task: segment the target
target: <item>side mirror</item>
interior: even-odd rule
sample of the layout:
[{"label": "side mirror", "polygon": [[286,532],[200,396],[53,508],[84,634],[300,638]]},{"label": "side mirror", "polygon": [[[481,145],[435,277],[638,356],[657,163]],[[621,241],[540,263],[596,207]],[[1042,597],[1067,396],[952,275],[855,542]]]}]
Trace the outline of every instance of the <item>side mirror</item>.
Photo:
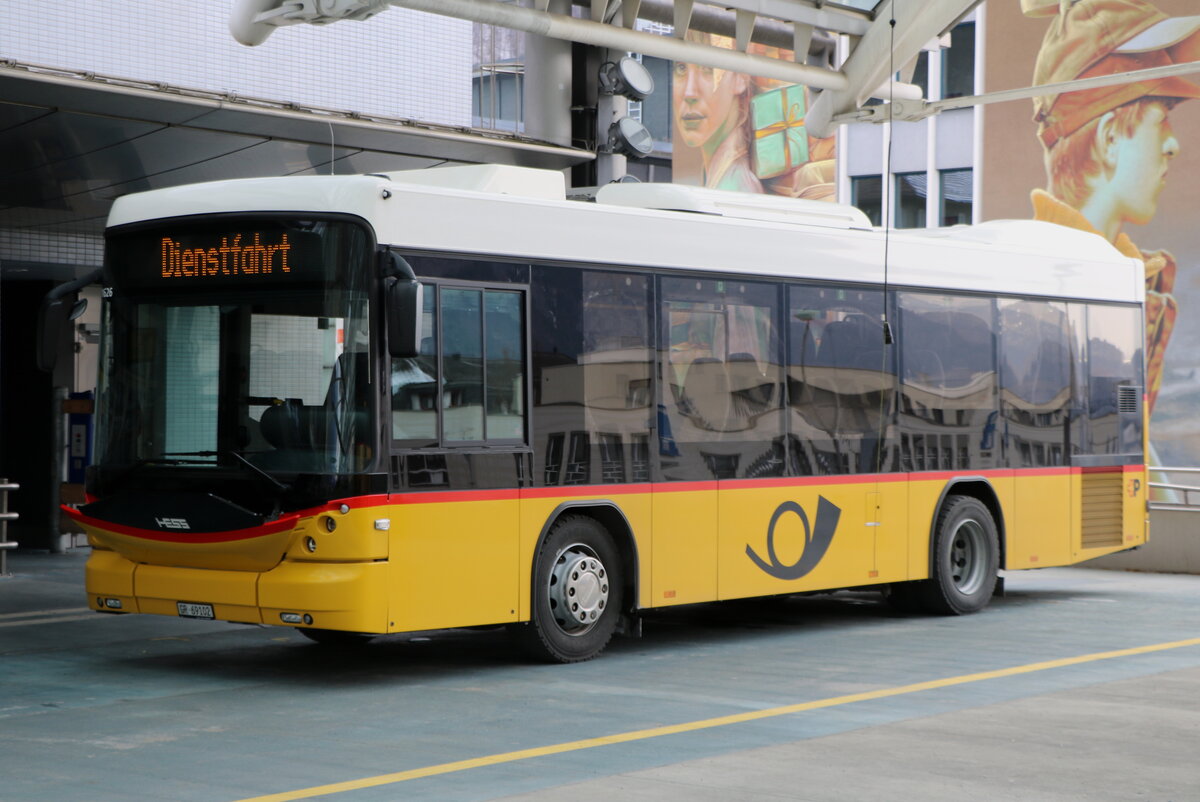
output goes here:
[{"label": "side mirror", "polygon": [[389,355],[395,358],[414,358],[420,354],[421,319],[423,309],[423,285],[416,281],[392,278],[387,280],[387,330]]},{"label": "side mirror", "polygon": [[69,321],[67,299],[63,298],[51,299],[48,295],[39,308],[37,339],[37,367],[44,372],[52,372],[56,364],[61,334],[66,328]]},{"label": "side mirror", "polygon": [[101,271],[97,270],[80,279],[57,286],[46,295],[39,308],[36,337],[36,361],[39,369],[46,372],[52,371],[56,364],[60,339],[69,322],[78,318],[87,308],[87,300],[77,298],[77,292],[84,287],[100,280],[102,276]]}]

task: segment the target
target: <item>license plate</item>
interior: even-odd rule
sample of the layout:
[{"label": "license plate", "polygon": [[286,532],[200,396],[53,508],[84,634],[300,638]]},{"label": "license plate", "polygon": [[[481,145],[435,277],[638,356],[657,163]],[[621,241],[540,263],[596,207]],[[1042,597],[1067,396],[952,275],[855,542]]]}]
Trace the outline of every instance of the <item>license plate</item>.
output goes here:
[{"label": "license plate", "polygon": [[214,619],[213,605],[205,604],[181,602],[177,602],[178,613],[180,617],[184,617],[208,619]]}]

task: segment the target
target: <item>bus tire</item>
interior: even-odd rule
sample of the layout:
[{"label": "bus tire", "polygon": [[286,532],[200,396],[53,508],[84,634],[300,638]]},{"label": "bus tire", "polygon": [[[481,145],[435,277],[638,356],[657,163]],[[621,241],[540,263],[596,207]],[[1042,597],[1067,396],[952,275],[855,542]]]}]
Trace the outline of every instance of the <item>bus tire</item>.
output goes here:
[{"label": "bus tire", "polygon": [[376,636],[366,633],[301,627],[297,627],[297,631],[313,642],[328,647],[355,647],[364,646]]},{"label": "bus tire", "polygon": [[535,658],[550,662],[572,663],[588,660],[598,655],[610,640],[617,626],[623,602],[623,583],[621,558],[611,536],[604,526],[592,518],[570,514],[559,519],[544,540],[534,560],[531,621],[513,626],[513,631],[522,647]]},{"label": "bus tire", "polygon": [[988,508],[979,500],[969,495],[949,496],[939,511],[934,533],[932,570],[930,578],[920,583],[920,593],[925,607],[929,612],[946,615],[959,615],[976,612],[986,606],[994,592],[998,568],[998,537],[996,525]]}]

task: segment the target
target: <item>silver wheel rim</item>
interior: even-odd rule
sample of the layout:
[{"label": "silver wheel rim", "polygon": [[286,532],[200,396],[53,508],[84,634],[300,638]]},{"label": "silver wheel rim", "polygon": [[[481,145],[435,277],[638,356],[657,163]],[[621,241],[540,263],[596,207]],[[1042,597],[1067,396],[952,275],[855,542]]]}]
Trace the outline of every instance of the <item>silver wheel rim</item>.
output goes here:
[{"label": "silver wheel rim", "polygon": [[986,531],[982,524],[973,519],[967,519],[958,524],[951,536],[949,555],[949,575],[956,590],[966,596],[975,595],[982,587],[985,579],[988,548]]},{"label": "silver wheel rim", "polygon": [[547,580],[547,594],[551,613],[559,629],[566,634],[579,637],[591,630],[600,620],[609,600],[609,576],[607,570],[593,549],[583,544],[577,543],[566,547],[559,552]]}]

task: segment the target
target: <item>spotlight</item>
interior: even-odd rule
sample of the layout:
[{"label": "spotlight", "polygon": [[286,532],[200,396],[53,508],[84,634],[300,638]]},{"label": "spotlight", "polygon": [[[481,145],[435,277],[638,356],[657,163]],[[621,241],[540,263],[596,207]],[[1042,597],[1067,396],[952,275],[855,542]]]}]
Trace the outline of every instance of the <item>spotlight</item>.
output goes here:
[{"label": "spotlight", "polygon": [[643,100],[654,92],[654,78],[641,62],[627,55],[616,62],[608,62],[602,65],[599,72],[600,90],[606,94],[617,94],[636,101]]},{"label": "spotlight", "polygon": [[643,158],[649,155],[653,150],[654,144],[653,137],[647,128],[639,122],[629,117],[622,117],[611,125],[608,132],[608,146],[610,150],[634,158]]}]

